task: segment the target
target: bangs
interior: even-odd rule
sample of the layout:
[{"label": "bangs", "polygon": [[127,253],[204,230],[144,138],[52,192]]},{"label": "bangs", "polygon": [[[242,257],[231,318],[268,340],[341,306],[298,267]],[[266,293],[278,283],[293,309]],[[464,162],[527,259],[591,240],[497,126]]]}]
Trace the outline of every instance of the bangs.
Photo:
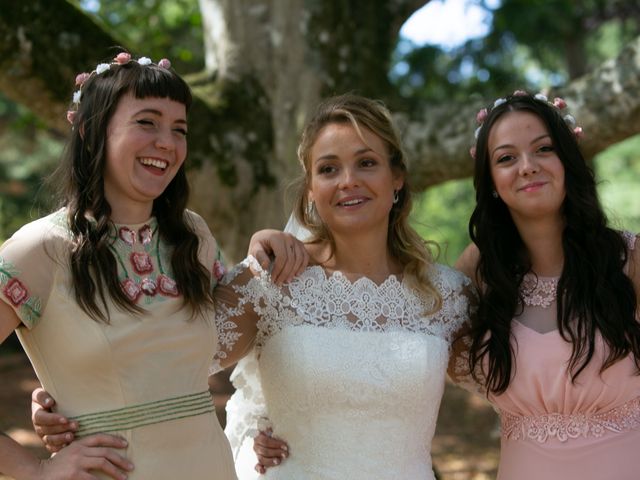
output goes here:
[{"label": "bangs", "polygon": [[169,70],[155,66],[142,66],[136,65],[137,68],[131,68],[125,75],[129,79],[123,79],[125,84],[129,84],[130,88],[126,89],[132,92],[135,98],[141,99],[150,97],[165,98],[184,104],[188,113],[192,100],[192,96],[190,88],[183,79]]}]

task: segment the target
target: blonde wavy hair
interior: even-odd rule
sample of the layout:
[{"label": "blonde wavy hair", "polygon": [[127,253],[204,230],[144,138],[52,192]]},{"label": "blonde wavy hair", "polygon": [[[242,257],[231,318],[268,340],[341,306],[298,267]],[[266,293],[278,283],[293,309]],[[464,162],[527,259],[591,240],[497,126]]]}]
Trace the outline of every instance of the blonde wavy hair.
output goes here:
[{"label": "blonde wavy hair", "polygon": [[341,124],[350,123],[362,138],[361,128],[366,128],[383,140],[387,147],[391,167],[394,173],[402,176],[404,180],[402,188],[398,192],[398,201],[394,203],[389,214],[387,246],[391,256],[403,266],[403,273],[409,286],[433,300],[433,307],[428,313],[433,313],[440,309],[442,302],[441,296],[430,280],[430,273],[434,260],[429,247],[436,244],[424,240],[409,224],[409,217],[412,206],[411,194],[407,174],[406,156],[401,145],[400,138],[389,111],[382,102],[352,94],[345,94],[326,99],[317,107],[316,111],[304,128],[297,153],[304,172],[295,185],[294,213],[298,222],[312,233],[307,243],[329,242],[332,253],[335,249],[335,242],[331,233],[313,208],[309,208],[308,192],[311,180],[311,150],[322,129],[330,124]]}]

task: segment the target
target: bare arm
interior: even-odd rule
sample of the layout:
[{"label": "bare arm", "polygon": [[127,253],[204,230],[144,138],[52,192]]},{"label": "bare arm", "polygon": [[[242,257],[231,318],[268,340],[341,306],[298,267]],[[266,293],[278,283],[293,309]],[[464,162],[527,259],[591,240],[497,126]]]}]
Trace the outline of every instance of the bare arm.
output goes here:
[{"label": "bare arm", "polygon": [[[0,471],[18,480],[40,479],[45,480],[89,480],[98,479],[89,471],[101,471],[114,479],[123,479],[127,477],[125,472],[130,471],[133,467],[125,458],[115,453],[111,448],[126,448],[126,442],[119,438],[108,435],[99,435],[88,437],[77,443],[74,447],[59,454],[47,460],[40,460],[19,444],[4,434],[0,434]],[[0,299],[0,344],[20,325],[20,321],[13,309],[6,303]]]},{"label": "bare arm", "polygon": [[477,288],[480,282],[478,280],[476,270],[480,257],[480,253],[476,245],[472,243],[470,243],[461,254],[455,263],[454,267],[471,279],[473,284]]}]

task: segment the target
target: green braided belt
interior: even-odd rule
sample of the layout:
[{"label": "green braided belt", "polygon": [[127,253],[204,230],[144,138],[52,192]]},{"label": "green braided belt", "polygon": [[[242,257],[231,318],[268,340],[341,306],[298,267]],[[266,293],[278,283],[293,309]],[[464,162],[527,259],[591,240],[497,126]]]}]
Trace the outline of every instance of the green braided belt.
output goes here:
[{"label": "green braided belt", "polygon": [[76,421],[80,424],[75,436],[84,436],[96,433],[107,433],[137,428],[142,426],[210,413],[216,411],[209,391],[191,394],[105,411],[71,417],[69,418]]}]

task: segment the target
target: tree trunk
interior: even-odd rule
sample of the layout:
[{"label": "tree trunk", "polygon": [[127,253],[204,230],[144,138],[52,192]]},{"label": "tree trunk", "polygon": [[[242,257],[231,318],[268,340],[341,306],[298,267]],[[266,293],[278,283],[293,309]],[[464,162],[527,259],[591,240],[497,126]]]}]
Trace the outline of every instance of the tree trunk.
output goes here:
[{"label": "tree trunk", "polygon": [[[282,191],[300,171],[296,158],[296,147],[301,126],[320,98],[329,94],[354,91],[396,104],[397,96],[389,83],[387,74],[400,27],[413,11],[428,2],[411,0],[200,0],[205,31],[206,71],[187,77],[197,97],[190,115],[189,165],[192,188],[192,207],[204,216],[232,262],[243,257],[250,233],[261,227],[282,227],[288,212]],[[93,68],[100,61],[114,56],[110,47],[121,43],[65,0],[32,0],[28,2],[0,0],[0,90],[11,99],[27,106],[53,128],[67,132],[65,114],[72,92],[75,73]],[[582,145],[588,157],[640,130],[640,37],[615,59],[556,93],[563,94],[587,135]],[[413,117],[398,113],[411,163],[411,182],[418,191],[443,181],[470,175],[472,166],[468,153],[475,127],[475,112],[482,106],[478,102],[426,106]]]}]

